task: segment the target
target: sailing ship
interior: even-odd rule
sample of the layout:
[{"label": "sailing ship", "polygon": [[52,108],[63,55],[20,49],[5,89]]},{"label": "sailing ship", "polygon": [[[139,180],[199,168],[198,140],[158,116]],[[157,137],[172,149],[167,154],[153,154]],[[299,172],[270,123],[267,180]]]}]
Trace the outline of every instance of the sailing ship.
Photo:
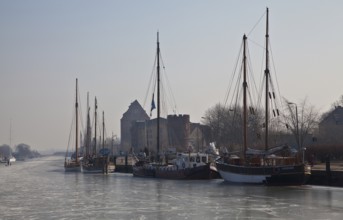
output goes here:
[{"label": "sailing ship", "polygon": [[[156,162],[151,163],[150,161],[142,159],[137,162],[133,167],[133,176],[140,177],[149,177],[171,179],[208,179],[217,177],[215,169],[212,167],[207,154],[199,153],[178,153],[175,159],[172,160],[171,163],[163,163],[163,158],[161,158],[160,149],[160,54],[159,33],[157,33],[157,48],[156,53],[157,64],[156,68],[157,76],[157,143],[157,147]],[[154,102],[152,102],[152,107],[155,108]]]},{"label": "sailing ship", "polygon": [[87,124],[85,142],[85,150],[82,162],[82,173],[106,173],[114,171],[114,166],[109,160],[109,152],[105,150],[105,130],[104,115],[103,111],[103,121],[102,148],[99,152],[97,149],[97,99],[95,98],[94,122],[95,123],[94,128],[94,141],[93,150],[90,149],[91,143],[91,136],[90,113],[90,109],[88,103],[88,95],[87,98]]},{"label": "sailing ship", "polygon": [[[232,155],[227,155],[217,160],[216,165],[220,174],[225,181],[239,183],[247,183],[277,185],[300,185],[305,183],[311,172],[310,166],[305,164],[304,161],[300,161],[296,154],[292,153],[290,148],[286,145],[280,146],[273,148],[269,148],[268,137],[269,109],[269,86],[268,84],[270,80],[269,65],[269,51],[268,47],[269,35],[269,17],[269,11],[267,7],[266,16],[266,33],[265,37],[266,45],[265,49],[266,59],[264,75],[265,77],[265,120],[264,124],[265,130],[265,150],[253,150],[247,148],[247,124],[248,118],[247,95],[248,82],[247,81],[247,51],[246,47],[247,35],[243,36],[243,87],[243,152],[241,157],[231,154]],[[277,152],[283,152],[283,154],[277,156]]]},{"label": "sailing ship", "polygon": [[79,120],[78,111],[78,79],[76,79],[76,90],[75,109],[75,151],[68,160],[68,149],[66,152],[64,166],[66,172],[80,172],[81,170],[81,165],[78,152],[79,139],[78,138],[79,133],[78,124],[78,118]]},{"label": "sailing ship", "polygon": [[6,163],[6,165],[10,165],[15,162],[16,162],[16,158],[12,155],[11,145],[12,147],[12,120],[10,120],[10,140],[9,151],[7,156],[2,156],[1,152],[0,155],[0,163]]}]

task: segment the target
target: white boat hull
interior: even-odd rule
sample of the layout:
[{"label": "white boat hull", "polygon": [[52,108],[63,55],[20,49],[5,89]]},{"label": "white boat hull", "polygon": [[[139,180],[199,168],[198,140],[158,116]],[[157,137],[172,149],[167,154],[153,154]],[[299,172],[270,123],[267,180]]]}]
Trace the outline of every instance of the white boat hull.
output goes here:
[{"label": "white boat hull", "polygon": [[16,162],[16,158],[12,156],[9,161],[11,163]]},{"label": "white boat hull", "polygon": [[257,184],[278,185],[300,185],[304,184],[307,180],[311,173],[309,169],[304,164],[290,165],[268,166],[242,166],[225,163],[217,162],[216,164],[219,172],[223,179],[228,182],[239,183]]},{"label": "white boat hull", "polygon": [[226,171],[220,171],[219,169],[219,172],[221,176],[225,181],[235,183],[244,183],[261,184],[266,183],[267,178],[271,176],[272,175],[253,175],[241,174],[233,173]]}]

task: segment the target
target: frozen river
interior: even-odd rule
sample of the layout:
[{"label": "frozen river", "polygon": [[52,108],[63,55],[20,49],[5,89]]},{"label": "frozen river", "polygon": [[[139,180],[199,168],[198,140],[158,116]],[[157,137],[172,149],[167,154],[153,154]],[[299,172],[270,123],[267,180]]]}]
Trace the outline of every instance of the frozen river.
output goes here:
[{"label": "frozen river", "polygon": [[309,186],[291,187],[273,187],[250,185],[234,185],[225,183],[220,179],[216,180],[186,181],[135,178],[130,174],[115,173],[106,175],[98,174],[64,173],[63,163],[65,158],[59,157],[44,157],[33,161],[19,162],[7,167],[0,163],[0,219],[136,219],[270,219],[343,219],[343,188]]}]

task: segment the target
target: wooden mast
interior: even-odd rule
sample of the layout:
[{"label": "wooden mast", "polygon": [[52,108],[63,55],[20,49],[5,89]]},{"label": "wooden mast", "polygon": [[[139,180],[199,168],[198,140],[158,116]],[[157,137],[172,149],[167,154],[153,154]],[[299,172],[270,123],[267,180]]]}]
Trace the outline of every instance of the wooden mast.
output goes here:
[{"label": "wooden mast", "polygon": [[104,110],[103,113],[103,124],[102,122],[103,128],[103,138],[102,145],[102,149],[104,149],[105,143],[105,136],[104,138],[105,133],[105,129],[104,116]]},{"label": "wooden mast", "polygon": [[159,32],[157,32],[157,159],[159,162],[160,141],[160,59],[160,55],[159,38]]},{"label": "wooden mast", "polygon": [[76,159],[76,163],[78,163],[78,137],[79,133],[78,128],[78,80],[76,77],[76,95],[75,108],[76,124],[76,128],[75,147]]},{"label": "wooden mast", "polygon": [[245,34],[244,33],[243,40],[243,151],[244,149],[243,156],[245,160],[246,155],[247,145],[247,81],[246,74],[247,76],[246,59],[246,42],[247,38]]},{"label": "wooden mast", "polygon": [[269,134],[268,134],[269,112],[269,106],[268,102],[269,92],[269,51],[268,47],[269,35],[269,10],[267,7],[266,22],[266,33],[265,37],[266,41],[266,60],[265,75],[266,81],[265,100],[265,150],[267,151],[269,147],[268,138]]},{"label": "wooden mast", "polygon": [[10,147],[11,149],[12,137],[12,120],[10,117]]},{"label": "wooden mast", "polygon": [[89,111],[90,113],[89,100],[89,92],[87,92],[87,125],[85,142],[86,152],[86,156],[89,156],[90,152],[90,116]]},{"label": "wooden mast", "polygon": [[[103,113],[103,120],[102,125],[103,129],[102,142],[102,155],[104,158],[105,154],[104,150],[105,146],[105,129],[104,114],[104,110]],[[103,161],[102,159],[103,173],[107,174],[108,173],[107,160],[106,158],[106,161]]]},{"label": "wooden mast", "polygon": [[93,152],[95,156],[97,153],[97,140],[96,142],[97,138],[97,100],[95,96],[95,108],[94,112],[95,110],[94,115],[95,119],[94,120],[95,123],[94,128],[94,147]]}]

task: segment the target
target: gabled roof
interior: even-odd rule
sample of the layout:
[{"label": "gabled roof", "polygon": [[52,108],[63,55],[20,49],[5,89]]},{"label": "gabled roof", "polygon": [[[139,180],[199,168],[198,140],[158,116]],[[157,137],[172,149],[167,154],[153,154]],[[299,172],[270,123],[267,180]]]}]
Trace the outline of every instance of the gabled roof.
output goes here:
[{"label": "gabled roof", "polygon": [[337,107],[327,114],[320,123],[320,124],[329,122],[331,121],[338,125],[339,124],[343,125],[343,107],[339,106],[337,106]]},{"label": "gabled roof", "polygon": [[142,107],[137,100],[136,100],[132,102],[129,107],[127,111],[124,113],[122,118],[131,117],[129,116],[134,115],[141,114],[144,118],[149,119],[149,116],[148,115]]}]

